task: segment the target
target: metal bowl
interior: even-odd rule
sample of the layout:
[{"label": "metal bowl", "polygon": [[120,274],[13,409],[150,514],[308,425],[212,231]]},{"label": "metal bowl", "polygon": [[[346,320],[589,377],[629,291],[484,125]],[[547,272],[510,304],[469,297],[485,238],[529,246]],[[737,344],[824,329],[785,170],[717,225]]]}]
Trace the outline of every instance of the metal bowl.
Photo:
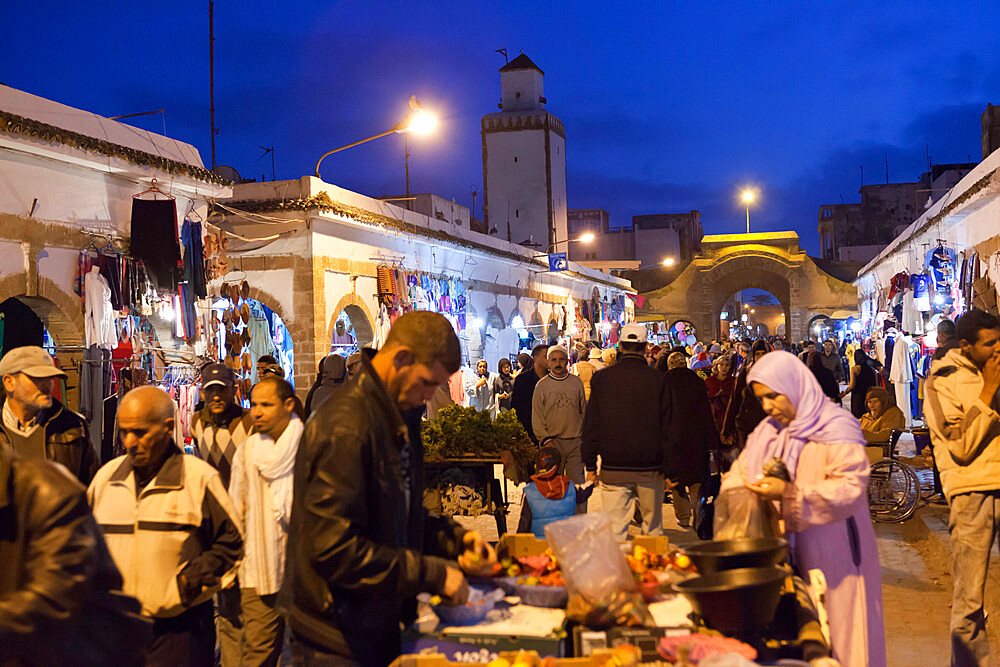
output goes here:
[{"label": "metal bowl", "polygon": [[764,568],[777,566],[786,560],[789,552],[789,543],[784,538],[738,538],[740,539],[712,541],[695,544],[681,549],[682,553],[688,556],[698,569],[699,574],[706,574],[719,571],[743,568]]},{"label": "metal bowl", "polygon": [[719,571],[700,576],[672,585],[673,590],[688,599],[697,615],[710,627],[726,635],[741,638],[752,637],[771,622],[775,614],[785,579],[789,575],[785,569],[773,567],[761,568],[743,568]]}]

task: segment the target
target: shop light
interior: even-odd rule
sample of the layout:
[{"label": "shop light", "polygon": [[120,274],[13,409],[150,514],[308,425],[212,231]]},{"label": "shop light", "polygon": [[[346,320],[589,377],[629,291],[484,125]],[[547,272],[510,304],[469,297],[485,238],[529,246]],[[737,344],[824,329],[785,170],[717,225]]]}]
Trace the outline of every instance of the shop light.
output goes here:
[{"label": "shop light", "polygon": [[478,329],[482,327],[482,321],[477,317],[472,317],[469,321],[470,326],[474,328]]},{"label": "shop light", "polygon": [[856,321],[850,325],[851,330],[856,333],[860,331],[861,329],[861,323]]},{"label": "shop light", "polygon": [[939,294],[935,296],[934,300],[935,304],[941,305],[945,302],[945,298],[941,295]]}]

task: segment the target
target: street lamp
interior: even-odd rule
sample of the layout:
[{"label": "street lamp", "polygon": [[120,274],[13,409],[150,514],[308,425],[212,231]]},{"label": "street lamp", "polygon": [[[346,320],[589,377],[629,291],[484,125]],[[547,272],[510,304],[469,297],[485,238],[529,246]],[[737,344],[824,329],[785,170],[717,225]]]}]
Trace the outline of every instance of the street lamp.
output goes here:
[{"label": "street lamp", "polygon": [[[322,162],[327,156],[394,133],[404,133],[404,140],[407,133],[424,134],[431,132],[436,126],[437,120],[434,116],[423,109],[415,96],[411,95],[409,102],[410,111],[404,119],[386,131],[324,153],[318,160],[313,174],[319,179],[320,175],[319,169]],[[407,184],[408,182],[408,164],[407,166]]]},{"label": "street lamp", "polygon": [[556,241],[551,244],[549,244],[545,253],[535,256],[540,257],[545,256],[551,252],[558,245],[562,243],[576,242],[589,243],[593,241],[596,237],[594,233],[590,232],[586,232],[577,238]]},{"label": "street lamp", "polygon": [[666,257],[662,262],[662,266],[668,267],[673,266],[675,263],[675,259],[672,257]]},{"label": "street lamp", "polygon": [[750,232],[750,215],[749,210],[750,204],[755,200],[755,194],[752,190],[748,189],[743,191],[742,195],[742,199],[746,207],[747,230],[747,234],[751,233]]}]

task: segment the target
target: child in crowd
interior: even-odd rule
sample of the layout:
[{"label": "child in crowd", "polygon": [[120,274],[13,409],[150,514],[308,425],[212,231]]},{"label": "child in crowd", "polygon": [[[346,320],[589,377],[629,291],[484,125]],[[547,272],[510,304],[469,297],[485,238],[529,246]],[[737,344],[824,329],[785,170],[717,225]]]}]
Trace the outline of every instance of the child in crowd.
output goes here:
[{"label": "child in crowd", "polygon": [[558,449],[543,442],[536,459],[536,474],[531,476],[531,482],[525,487],[518,530],[519,533],[531,532],[540,539],[545,539],[544,527],[550,523],[572,517],[575,513],[586,513],[586,503],[593,491],[593,482],[577,485],[571,482],[566,474],[562,474],[562,459]]}]

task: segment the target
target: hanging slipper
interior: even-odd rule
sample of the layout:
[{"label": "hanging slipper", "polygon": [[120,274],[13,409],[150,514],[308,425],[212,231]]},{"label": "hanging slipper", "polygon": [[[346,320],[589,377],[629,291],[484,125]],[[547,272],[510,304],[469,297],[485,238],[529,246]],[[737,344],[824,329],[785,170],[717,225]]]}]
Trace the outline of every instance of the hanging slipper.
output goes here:
[{"label": "hanging slipper", "polygon": [[227,325],[227,331],[231,330],[232,323],[231,318],[231,313],[229,309],[226,309],[222,311],[221,320],[222,322]]},{"label": "hanging slipper", "polygon": [[241,290],[241,295],[243,299],[250,299],[250,286],[248,282],[244,280],[241,285],[240,292]]},{"label": "hanging slipper", "polygon": [[250,378],[244,378],[242,381],[242,389],[245,397],[249,399],[251,394],[252,386],[252,382]]},{"label": "hanging slipper", "polygon": [[249,323],[250,319],[250,312],[249,305],[245,302],[241,305],[240,310],[241,320],[245,325]]},{"label": "hanging slipper", "polygon": [[242,342],[244,346],[249,346],[251,342],[251,337],[247,326],[241,333]]},{"label": "hanging slipper", "polygon": [[252,360],[249,352],[244,352],[242,356],[242,367],[245,372],[249,373],[252,369]]}]

